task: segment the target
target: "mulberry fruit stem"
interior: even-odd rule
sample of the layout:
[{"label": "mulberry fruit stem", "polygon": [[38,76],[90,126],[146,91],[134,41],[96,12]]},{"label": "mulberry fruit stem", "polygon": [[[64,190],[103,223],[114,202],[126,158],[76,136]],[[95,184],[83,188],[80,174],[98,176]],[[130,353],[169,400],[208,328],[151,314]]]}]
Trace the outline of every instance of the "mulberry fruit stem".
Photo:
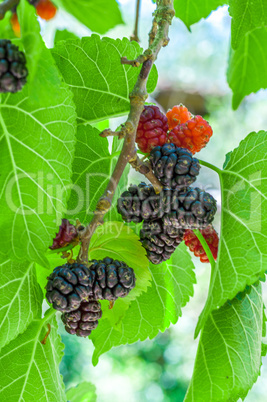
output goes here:
[{"label": "mulberry fruit stem", "polygon": [[81,246],[78,257],[78,262],[88,265],[88,253],[90,240],[94,232],[99,225],[103,224],[103,218],[110,208],[114,194],[120,179],[126,166],[130,160],[135,160],[136,153],[135,144],[137,128],[147,95],[147,90],[146,88],[148,76],[153,65],[161,48],[167,45],[169,40],[168,35],[169,27],[174,16],[173,0],[158,0],[156,9],[154,14],[158,25],[158,29],[154,39],[144,54],[149,55],[142,65],[142,67],[133,90],[130,95],[130,111],[125,126],[126,127],[124,141],[121,153],[119,157],[116,165],[109,182],[103,195],[99,200],[97,204],[93,219],[91,221],[80,234]]},{"label": "mulberry fruit stem", "polygon": [[214,271],[216,262],[215,261],[211,251],[204,237],[201,233],[199,229],[194,229],[196,230],[193,230],[195,234],[200,242],[208,258],[211,265],[212,271],[212,272]]},{"label": "mulberry fruit stem", "polygon": [[20,0],[6,0],[0,4],[0,20],[4,19],[6,12],[10,10],[14,7],[18,5]]}]

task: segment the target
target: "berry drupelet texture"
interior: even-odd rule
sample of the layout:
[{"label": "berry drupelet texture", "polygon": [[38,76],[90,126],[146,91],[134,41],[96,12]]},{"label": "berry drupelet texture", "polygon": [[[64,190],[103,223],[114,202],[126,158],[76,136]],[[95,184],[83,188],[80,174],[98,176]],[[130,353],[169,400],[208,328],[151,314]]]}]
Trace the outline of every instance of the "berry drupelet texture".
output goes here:
[{"label": "berry drupelet texture", "polygon": [[211,127],[206,120],[201,117],[202,116],[197,115],[185,123],[178,125],[171,130],[168,135],[168,139],[177,146],[188,149],[193,154],[200,151],[208,143],[213,132]]},{"label": "berry drupelet texture", "polygon": [[70,334],[75,335],[81,337],[88,337],[91,333],[91,331],[95,329],[98,324],[98,320],[102,317],[101,304],[96,300],[90,300],[87,302],[82,302],[80,306],[77,310],[72,311],[68,313],[63,313],[61,317],[62,321],[65,326],[65,330]]},{"label": "berry drupelet texture", "polygon": [[196,179],[200,169],[200,165],[197,159],[192,157],[192,154],[188,150],[180,148],[171,143],[170,144],[166,144],[161,147],[160,146],[153,148],[150,154],[150,162],[155,175],[164,186],[175,189],[179,189],[187,187],[193,183]]},{"label": "berry drupelet texture", "polygon": [[25,56],[23,52],[19,51],[18,47],[11,43],[10,40],[1,39],[0,42],[0,92],[3,93],[10,92],[15,93],[22,89],[26,82],[26,78],[28,74],[28,71],[26,67],[26,61]]},{"label": "berry drupelet texture", "polygon": [[159,219],[155,221],[144,222],[142,229],[140,231],[140,239],[142,246],[146,249],[147,253],[147,258],[155,265],[165,261],[169,259],[176,248],[183,240],[185,230],[178,228],[170,226],[165,226],[162,221],[163,220]]},{"label": "berry drupelet texture", "polygon": [[166,113],[166,116],[168,120],[168,126],[170,130],[177,126],[178,124],[182,124],[186,122],[192,118],[193,116],[183,104],[181,104],[175,106]]},{"label": "berry drupelet texture", "polygon": [[136,141],[140,150],[145,153],[149,153],[153,147],[167,143],[167,133],[168,129],[167,118],[160,110],[157,106],[144,106],[144,109],[140,117],[140,118],[137,130]]},{"label": "berry drupelet texture", "polygon": [[189,188],[182,191],[166,191],[166,197],[168,197],[167,205],[170,205],[170,211],[164,214],[163,219],[164,226],[171,226],[179,228],[189,229],[206,228],[213,220],[217,209],[216,202],[212,195],[198,188]]},{"label": "berry drupelet texture", "polygon": [[83,264],[75,263],[68,263],[62,266],[56,267],[52,273],[48,278],[48,282],[46,286],[47,293],[46,294],[47,300],[53,304],[54,309],[64,312],[70,312],[79,308],[82,302],[89,301],[89,299],[101,300],[102,299],[113,301],[120,297],[126,297],[135,285],[135,277],[133,269],[129,267],[123,262],[106,257],[102,260],[92,260],[90,269]]}]

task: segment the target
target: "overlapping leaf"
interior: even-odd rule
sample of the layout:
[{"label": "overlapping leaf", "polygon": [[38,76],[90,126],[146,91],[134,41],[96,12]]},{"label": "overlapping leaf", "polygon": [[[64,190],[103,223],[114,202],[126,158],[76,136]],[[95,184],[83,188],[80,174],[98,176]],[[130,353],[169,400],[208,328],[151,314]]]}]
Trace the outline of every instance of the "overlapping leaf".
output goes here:
[{"label": "overlapping leaf", "polygon": [[206,305],[200,317],[196,333],[200,330],[211,311],[223,305],[227,300],[232,298],[247,285],[251,285],[264,274],[267,264],[267,251],[266,247],[267,235],[267,170],[266,157],[267,132],[261,131],[257,133],[250,133],[230,155],[228,162],[221,173],[222,209],[220,245],[218,259],[214,270],[211,275],[210,289]]},{"label": "overlapping leaf", "polygon": [[70,402],[96,402],[97,398],[96,393],[96,387],[92,384],[88,382],[81,382],[77,387],[73,387],[68,390],[66,394],[67,398]]},{"label": "overlapping leaf", "polygon": [[[69,40],[65,42],[58,42],[52,52],[59,69],[65,81],[73,92],[78,116],[80,122],[95,122],[101,120],[126,114],[129,110],[130,105],[129,100],[129,95],[135,84],[140,68],[133,68],[129,65],[121,65],[121,57],[125,56],[129,59],[134,59],[143,52],[139,45],[135,42],[131,42],[126,38],[116,40],[109,38],[101,38],[95,34],[90,37],[85,37],[80,40],[73,41]],[[157,75],[155,67],[153,67],[148,82],[148,92],[152,92],[155,88],[157,80]]]},{"label": "overlapping leaf", "polygon": [[41,306],[43,298],[42,293],[36,279],[34,263],[20,263],[10,260],[0,261],[0,345],[0,349],[25,330],[32,320],[41,313]]},{"label": "overlapping leaf", "polygon": [[65,40],[73,40],[80,39],[75,34],[65,29],[63,30],[57,30],[55,34],[54,41],[55,44],[60,41]]},{"label": "overlapping leaf", "polygon": [[50,242],[55,230],[55,219],[59,219],[66,205],[67,193],[67,187],[70,183],[71,175],[71,165],[74,152],[76,121],[76,116],[69,89],[63,84],[59,89],[60,103],[53,99],[49,99],[50,107],[44,107],[38,102],[34,103],[28,98],[31,96],[26,85],[23,91],[15,95],[7,95],[3,97],[3,101],[0,106],[0,144],[2,155],[0,162],[1,175],[0,180],[0,200],[1,220],[0,227],[2,238],[2,251],[17,259],[36,260],[43,264],[47,264],[43,255]]},{"label": "overlapping leaf", "polygon": [[29,74],[27,78],[28,83],[27,84],[31,102],[39,102],[42,107],[54,105],[57,103],[61,104],[62,96],[60,91],[61,85],[61,78],[49,49],[46,48],[40,33],[40,26],[37,17],[35,8],[26,0],[22,0],[18,7],[18,16],[21,29],[21,41],[24,47]]},{"label": "overlapping leaf", "polygon": [[[241,44],[242,40],[247,33],[252,31],[256,28],[266,26],[267,22],[267,5],[266,1],[262,0],[237,0],[229,0],[229,12],[232,17],[231,34],[231,40],[232,48],[235,49]],[[262,42],[264,42],[264,38],[262,38]]]},{"label": "overlapping leaf", "polygon": [[189,29],[192,24],[197,22],[203,18],[206,18],[212,11],[217,9],[220,6],[227,4],[227,0],[209,0],[202,2],[197,1],[199,0],[174,0],[174,5],[175,13],[176,17],[180,18]]},{"label": "overlapping leaf", "polygon": [[151,264],[152,285],[135,300],[130,305],[121,321],[119,328],[111,325],[108,319],[100,320],[98,328],[90,335],[95,347],[93,358],[93,364],[96,365],[101,355],[113,347],[128,343],[130,344],[139,340],[143,341],[147,338],[151,339],[157,335],[159,331],[163,331],[170,326],[171,323],[175,324],[181,314],[181,308],[185,306],[189,299],[193,294],[193,285],[195,282],[194,267],[185,245],[181,244],[175,252],[171,260],[156,267]]},{"label": "overlapping leaf", "polygon": [[[43,320],[34,320],[25,332],[7,345],[1,352],[0,357],[0,368],[1,372],[0,385],[0,400],[14,402],[20,401],[35,402],[65,402],[66,400],[62,378],[59,372],[59,364],[62,358],[63,352],[63,345],[57,332],[57,325],[55,316],[53,312],[53,316],[48,316]],[[51,331],[46,341],[45,345],[41,343],[48,329],[47,324],[51,324]]]},{"label": "overlapping leaf", "polygon": [[148,261],[146,257],[144,248],[142,247],[138,236],[127,226],[120,222],[107,222],[97,229],[92,238],[90,243],[89,260],[94,259],[101,259],[108,257],[122,261],[123,261],[134,270],[136,278],[136,285],[127,298],[127,303],[137,297],[141,292],[145,291],[150,284],[151,275],[148,266]]},{"label": "overlapping leaf", "polygon": [[[77,132],[77,141],[73,166],[73,186],[68,204],[68,208],[67,217],[79,218],[81,222],[87,223],[91,219],[98,200],[103,194],[106,187],[111,177],[115,164],[118,160],[119,152],[115,146],[111,155],[109,152],[107,139],[99,137],[100,131],[88,125],[84,126],[80,125]],[[118,215],[116,211],[116,198],[121,188],[127,180],[128,168],[126,168],[120,181],[119,187],[115,195],[113,203],[109,212],[109,218],[116,218]]]},{"label": "overlapping leaf", "polygon": [[260,372],[261,359],[262,324],[263,312],[263,306],[261,290],[261,283],[254,285],[231,301],[227,303],[219,309],[212,312],[205,324],[200,338],[196,360],[193,374],[185,400],[187,402],[218,401],[237,401],[240,397],[243,399],[256,380]]},{"label": "overlapping leaf", "polygon": [[247,33],[236,50],[232,50],[230,54],[229,64],[227,78],[229,85],[233,92],[233,108],[237,109],[243,98],[251,93],[256,92],[262,88],[267,88],[267,29],[264,27],[260,28],[257,28]]},{"label": "overlapping leaf", "polygon": [[77,0],[74,2],[71,0],[56,0],[57,4],[62,6],[70,13],[91,30],[98,33],[103,34],[107,32],[110,29],[123,22],[118,3],[114,0],[87,0],[85,1],[81,0]]}]

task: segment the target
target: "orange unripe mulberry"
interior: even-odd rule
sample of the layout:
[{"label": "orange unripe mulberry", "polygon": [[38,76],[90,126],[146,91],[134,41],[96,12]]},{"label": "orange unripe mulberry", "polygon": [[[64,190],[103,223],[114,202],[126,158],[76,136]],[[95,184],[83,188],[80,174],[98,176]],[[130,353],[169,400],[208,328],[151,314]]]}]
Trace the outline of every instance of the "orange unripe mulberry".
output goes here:
[{"label": "orange unripe mulberry", "polygon": [[166,113],[166,116],[168,120],[168,125],[170,130],[177,126],[178,124],[182,124],[186,122],[192,118],[193,116],[183,104],[181,104],[175,106]]},{"label": "orange unripe mulberry", "polygon": [[20,29],[20,25],[18,19],[18,17],[16,13],[13,13],[11,17],[10,21],[14,34],[18,37],[20,37],[21,30]]},{"label": "orange unripe mulberry", "polygon": [[39,16],[43,19],[48,21],[49,20],[53,18],[54,18],[55,14],[56,14],[57,10],[56,6],[49,0],[40,0],[36,6],[36,10],[38,15]]},{"label": "orange unripe mulberry", "polygon": [[200,116],[198,115],[184,123],[180,124],[175,127],[170,131],[168,136],[168,140],[173,143],[177,146],[182,148],[186,148],[194,154],[199,151],[204,147],[205,147],[213,133],[212,129],[208,122]]}]

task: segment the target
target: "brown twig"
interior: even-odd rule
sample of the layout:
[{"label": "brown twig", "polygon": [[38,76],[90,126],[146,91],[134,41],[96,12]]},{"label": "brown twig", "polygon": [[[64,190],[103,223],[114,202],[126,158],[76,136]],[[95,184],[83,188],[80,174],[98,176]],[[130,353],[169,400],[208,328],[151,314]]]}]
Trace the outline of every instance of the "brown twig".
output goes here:
[{"label": "brown twig", "polygon": [[6,0],[0,4],[0,20],[4,19],[6,12],[10,10],[17,5],[18,5],[20,0]]},{"label": "brown twig", "polygon": [[[113,197],[119,181],[128,162],[136,164],[141,172],[141,166],[136,154],[135,143],[136,132],[139,121],[147,95],[146,87],[148,76],[155,60],[161,48],[168,43],[168,30],[174,15],[173,0],[157,0],[157,8],[154,14],[158,27],[155,37],[153,42],[145,53],[151,55],[143,63],[142,67],[133,90],[130,95],[130,111],[124,129],[125,136],[122,149],[116,165],[106,189],[103,195],[99,200],[96,207],[92,221],[80,233],[81,247],[77,261],[88,265],[88,253],[90,240],[94,232],[99,225],[103,224],[103,220],[104,216],[108,211],[111,206]],[[153,175],[149,171],[145,175]],[[154,180],[154,176],[150,180]],[[142,163],[142,170],[144,168]]]},{"label": "brown twig", "polygon": [[138,26],[139,22],[140,10],[141,0],[136,0],[136,13],[135,22],[134,31],[130,38],[131,41],[135,41],[139,43],[140,41],[138,35]]},{"label": "brown twig", "polygon": [[159,180],[157,179],[152,170],[152,169],[151,165],[149,161],[144,162],[140,159],[136,153],[135,153],[134,157],[129,162],[134,169],[142,174],[150,181],[153,186],[155,190],[156,194],[160,193],[163,187]]},{"label": "brown twig", "polygon": [[147,60],[152,57],[152,51],[149,49],[147,49],[143,54],[139,55],[136,59],[132,60],[128,60],[127,57],[122,57],[121,60],[121,64],[127,64],[132,66],[133,67],[138,67],[142,64]]}]

